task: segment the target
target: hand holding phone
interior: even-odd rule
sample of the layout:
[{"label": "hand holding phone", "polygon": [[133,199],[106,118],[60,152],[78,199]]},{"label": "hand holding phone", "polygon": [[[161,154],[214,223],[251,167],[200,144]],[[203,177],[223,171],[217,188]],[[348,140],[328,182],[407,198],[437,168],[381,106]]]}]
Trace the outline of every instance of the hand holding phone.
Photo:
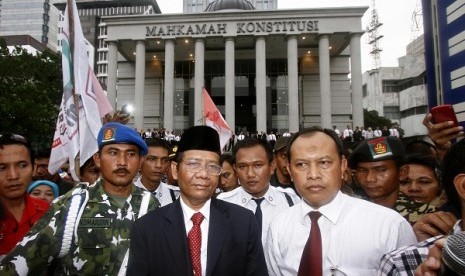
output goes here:
[{"label": "hand holding phone", "polygon": [[431,107],[431,112],[434,124],[435,123],[436,124],[448,121],[450,121],[454,122],[454,125],[450,127],[455,127],[459,125],[458,122],[457,118],[452,105],[440,105],[432,108]]}]

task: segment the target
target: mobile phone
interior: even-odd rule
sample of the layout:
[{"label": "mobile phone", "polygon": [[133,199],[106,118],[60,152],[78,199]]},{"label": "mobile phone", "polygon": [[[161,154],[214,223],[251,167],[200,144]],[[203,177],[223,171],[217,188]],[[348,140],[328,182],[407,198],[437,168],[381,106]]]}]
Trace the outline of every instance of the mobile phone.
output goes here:
[{"label": "mobile phone", "polygon": [[451,121],[455,122],[453,126],[458,126],[458,121],[452,105],[441,105],[431,108],[431,112],[433,119],[434,123],[439,123],[447,121]]}]

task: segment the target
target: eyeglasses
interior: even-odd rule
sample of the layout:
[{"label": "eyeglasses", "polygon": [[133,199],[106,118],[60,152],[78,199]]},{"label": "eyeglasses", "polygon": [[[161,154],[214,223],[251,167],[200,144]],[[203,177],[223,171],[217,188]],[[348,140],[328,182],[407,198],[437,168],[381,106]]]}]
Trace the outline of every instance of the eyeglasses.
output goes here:
[{"label": "eyeglasses", "polygon": [[186,170],[193,173],[197,173],[201,171],[204,168],[209,175],[219,176],[221,173],[222,168],[218,165],[213,163],[209,163],[205,165],[204,165],[200,162],[196,160],[187,160],[182,162],[185,166]]},{"label": "eyeglasses", "polygon": [[0,145],[4,145],[20,143],[28,145],[29,143],[27,139],[25,137],[18,134],[8,133],[3,133],[5,134],[0,134]]}]

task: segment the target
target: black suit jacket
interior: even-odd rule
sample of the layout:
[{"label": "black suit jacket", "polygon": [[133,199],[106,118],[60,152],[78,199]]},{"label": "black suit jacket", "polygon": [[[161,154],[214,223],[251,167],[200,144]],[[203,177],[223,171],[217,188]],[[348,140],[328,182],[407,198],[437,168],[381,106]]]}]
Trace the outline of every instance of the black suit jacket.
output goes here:
[{"label": "black suit jacket", "polygon": [[[181,204],[179,199],[175,202],[150,212],[134,223],[132,228],[130,250],[127,275],[133,275],[186,276],[193,275],[189,254],[187,238]],[[239,206],[213,198],[211,202],[208,243],[207,248],[207,261],[206,276],[229,276],[254,275],[261,276],[268,275],[257,223],[255,217],[251,211]]]}]

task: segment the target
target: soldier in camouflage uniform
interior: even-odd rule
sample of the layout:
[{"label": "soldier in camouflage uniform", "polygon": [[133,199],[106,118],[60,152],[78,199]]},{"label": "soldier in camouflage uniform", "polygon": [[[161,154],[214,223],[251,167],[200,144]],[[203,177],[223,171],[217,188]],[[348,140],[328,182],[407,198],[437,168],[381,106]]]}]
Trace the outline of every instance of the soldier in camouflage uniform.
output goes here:
[{"label": "soldier in camouflage uniform", "polygon": [[436,209],[428,204],[414,201],[409,198],[404,194],[400,192],[400,167],[404,154],[404,148],[402,142],[397,138],[388,136],[364,140],[358,145],[350,155],[348,159],[348,164],[351,169],[355,170],[355,175],[358,182],[367,195],[369,200],[375,203],[395,210],[413,225],[422,215],[436,211]]},{"label": "soldier in camouflage uniform", "polygon": [[[89,187],[82,183],[59,199],[10,254],[5,257],[0,264],[0,275],[40,275],[54,261],[57,265],[55,273],[59,275],[118,275],[129,246],[129,238],[133,222],[144,212],[155,209],[159,205],[157,200],[149,193],[133,185],[132,181],[140,165],[142,157],[147,153],[147,147],[145,143],[137,133],[131,129],[118,123],[108,123],[102,127],[98,135],[99,151],[98,155],[94,156],[96,163],[102,170],[102,179]],[[78,208],[78,212],[71,211]]]}]

